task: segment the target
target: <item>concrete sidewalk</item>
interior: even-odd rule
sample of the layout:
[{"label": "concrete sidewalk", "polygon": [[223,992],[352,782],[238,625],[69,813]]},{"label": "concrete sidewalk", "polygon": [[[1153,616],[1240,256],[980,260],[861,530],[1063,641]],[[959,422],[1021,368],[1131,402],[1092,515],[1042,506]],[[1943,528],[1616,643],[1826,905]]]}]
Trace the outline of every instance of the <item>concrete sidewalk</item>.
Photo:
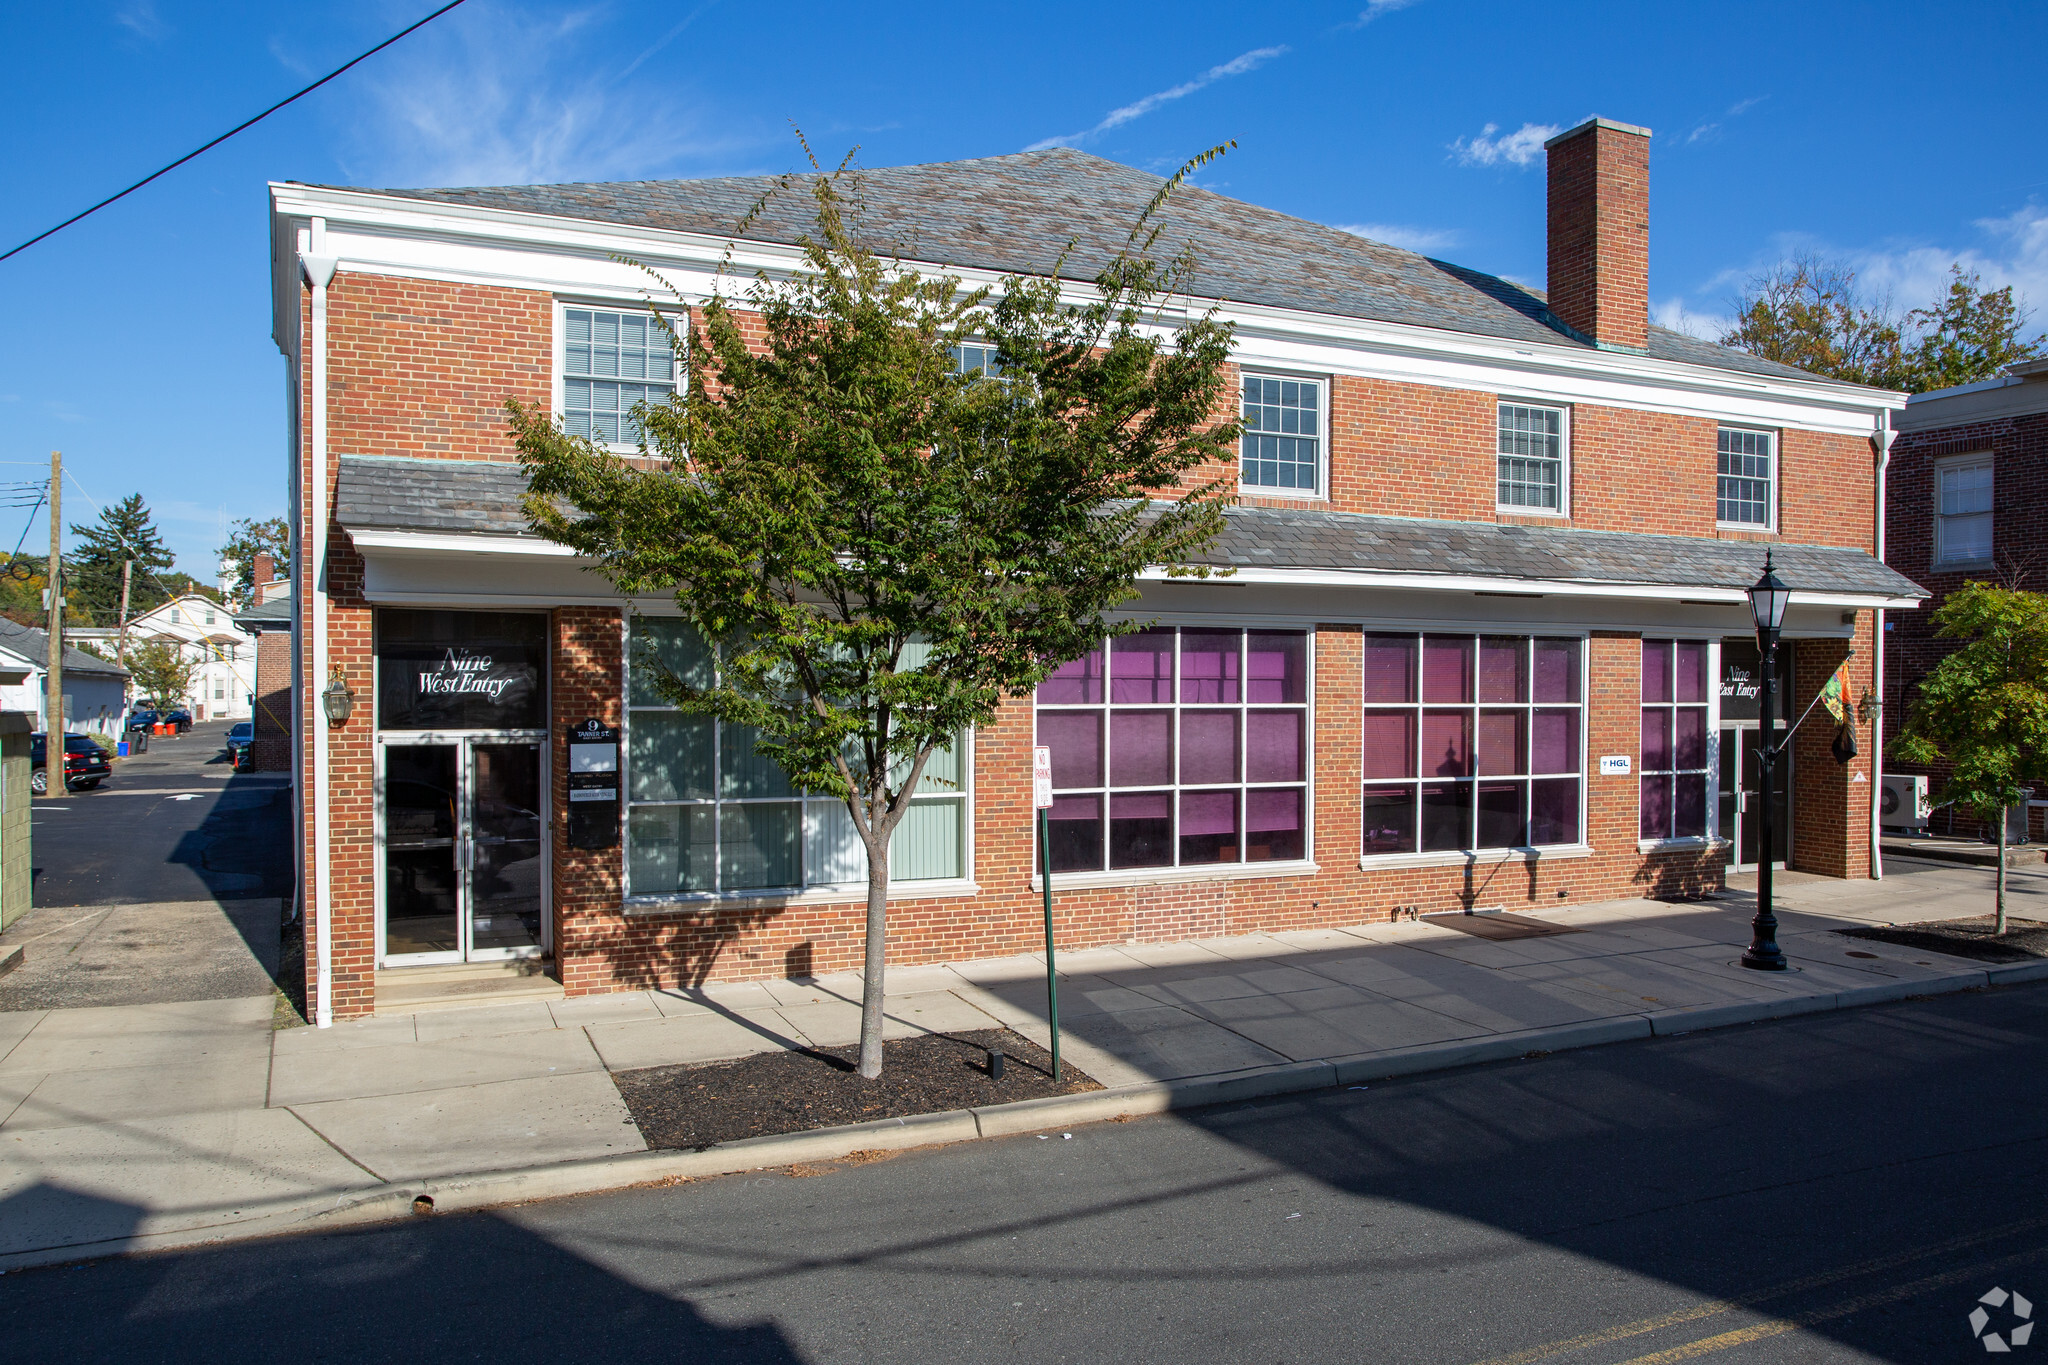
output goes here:
[{"label": "concrete sidewalk", "polygon": [[[490,1172],[578,1170],[576,1189],[661,1178],[611,1078],[611,1072],[856,1040],[860,981],[848,973],[804,982],[772,981],[384,1016],[332,1028],[271,1031],[272,997],[0,1013],[0,1266],[268,1231],[346,1209]],[[1780,874],[1781,941],[1801,970],[1777,976],[1738,968],[1752,903],[1741,887],[1710,903],[1622,901],[1531,914],[1565,932],[1495,940],[1433,920],[1168,944],[1107,947],[1060,955],[1064,1055],[1121,1097],[1152,1095],[1154,1109],[1211,1096],[1257,1094],[2046,976],[2048,962],[2007,969],[1836,935],[1840,927],[1977,914],[1988,909],[1989,870],[1896,861],[1885,883],[1845,883]],[[1004,1026],[1046,1044],[1043,961],[1031,956],[892,971],[888,1028],[895,1035]],[[791,1139],[762,1139],[745,1154],[716,1148],[690,1169],[735,1169],[794,1161]],[[924,1129],[930,1141],[1063,1122],[1052,1108]],[[2015,913],[2048,917],[2048,875],[2014,875]],[[556,1188],[527,1177],[525,1198]]]}]

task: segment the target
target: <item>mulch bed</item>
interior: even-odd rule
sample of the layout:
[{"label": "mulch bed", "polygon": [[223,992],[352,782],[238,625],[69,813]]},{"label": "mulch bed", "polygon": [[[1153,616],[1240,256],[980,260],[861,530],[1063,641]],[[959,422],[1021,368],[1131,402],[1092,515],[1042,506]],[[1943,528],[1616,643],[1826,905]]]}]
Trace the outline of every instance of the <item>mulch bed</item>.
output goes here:
[{"label": "mulch bed", "polygon": [[[652,1149],[700,1149],[740,1139],[1102,1089],[1063,1059],[1063,1085],[1052,1082],[1050,1053],[1013,1032],[999,1028],[886,1041],[882,1077],[869,1082],[857,1075],[858,1046],[763,1053],[726,1062],[648,1068],[616,1073],[613,1077],[642,1135]],[[1005,1054],[1003,1080],[990,1078],[989,1050]]]},{"label": "mulch bed", "polygon": [[1991,963],[2014,963],[2048,958],[2048,923],[2008,916],[2005,936],[1994,934],[1995,916],[1984,916],[1906,926],[1862,928],[1838,931],[1845,936],[1878,941]]}]

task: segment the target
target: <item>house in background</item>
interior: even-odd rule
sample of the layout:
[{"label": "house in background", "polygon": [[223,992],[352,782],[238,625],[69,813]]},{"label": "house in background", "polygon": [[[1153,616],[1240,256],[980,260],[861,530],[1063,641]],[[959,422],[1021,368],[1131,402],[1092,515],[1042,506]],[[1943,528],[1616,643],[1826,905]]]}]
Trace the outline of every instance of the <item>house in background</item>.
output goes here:
[{"label": "house in background", "polygon": [[[1933,593],[1928,610],[1889,618],[1885,634],[1884,726],[1893,739],[1910,714],[1918,685],[1958,643],[1935,637],[1931,614],[1949,595],[1974,579],[2035,591],[2048,591],[2048,358],[2015,364],[1998,378],[1914,395],[1894,420],[1896,432],[1887,472],[1886,563]],[[1965,811],[1942,810],[1931,817],[1934,830],[1975,836],[1986,832],[1977,816]],[[1947,769],[1887,763],[1887,774],[1925,775],[1930,797],[1937,799]],[[2042,806],[2035,806],[2031,833],[2042,837]],[[1901,804],[1895,824],[1907,826],[1914,818]]]},{"label": "house in background", "polygon": [[259,553],[254,559],[253,584],[249,603],[233,615],[236,626],[255,639],[254,737],[250,753],[250,768],[255,771],[289,771],[292,766],[292,605],[289,580],[277,577],[271,555]]},{"label": "house in background", "polygon": [[[94,732],[119,738],[126,713],[130,675],[121,665],[67,644],[63,658],[65,732],[75,734]],[[0,617],[0,676],[12,668],[23,674],[20,683],[0,683],[0,710],[23,712],[33,717],[36,732],[47,730],[46,692],[48,659],[48,632]]]},{"label": "house in background", "polygon": [[[188,593],[131,617],[125,632],[128,650],[152,641],[175,645],[196,668],[185,697],[148,699],[187,706],[197,721],[248,719],[253,712],[257,665],[255,636],[235,624],[235,613],[223,603],[201,594]],[[110,657],[117,653],[122,632],[112,626],[66,630],[71,638],[90,641]]]}]

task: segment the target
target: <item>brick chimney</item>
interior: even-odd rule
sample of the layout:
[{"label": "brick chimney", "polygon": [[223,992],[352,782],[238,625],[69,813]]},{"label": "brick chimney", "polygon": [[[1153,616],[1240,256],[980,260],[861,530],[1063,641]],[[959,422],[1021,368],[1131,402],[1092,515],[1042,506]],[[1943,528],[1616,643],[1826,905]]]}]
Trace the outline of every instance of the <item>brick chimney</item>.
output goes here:
[{"label": "brick chimney", "polygon": [[1545,142],[1548,171],[1548,305],[1562,323],[1604,347],[1640,351],[1647,346],[1648,156],[1650,130],[1595,117]]},{"label": "brick chimney", "polygon": [[267,552],[260,551],[253,555],[251,605],[259,605],[267,599],[266,586],[275,579],[274,558]]}]

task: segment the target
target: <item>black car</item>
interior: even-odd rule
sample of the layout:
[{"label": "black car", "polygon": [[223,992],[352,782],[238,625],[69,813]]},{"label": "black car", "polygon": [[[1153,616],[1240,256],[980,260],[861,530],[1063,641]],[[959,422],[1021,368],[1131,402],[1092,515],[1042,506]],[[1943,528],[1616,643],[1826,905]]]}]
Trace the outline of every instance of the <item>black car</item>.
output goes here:
[{"label": "black car", "polygon": [[162,714],[162,722],[173,726],[175,734],[182,735],[190,729],[193,723],[192,711],[184,707],[177,707]]},{"label": "black car", "polygon": [[238,771],[245,769],[248,765],[255,729],[253,721],[242,721],[234,724],[229,731],[226,742],[232,768]]},{"label": "black car", "polygon": [[[100,781],[112,773],[108,751],[86,735],[67,735],[65,745],[65,776],[67,788],[71,790],[89,790],[98,786]],[[38,795],[48,791],[46,736],[40,732],[31,736],[31,790]]]},{"label": "black car", "polygon": [[152,708],[138,707],[129,717],[126,728],[130,730],[152,730],[159,721],[159,712]]}]

